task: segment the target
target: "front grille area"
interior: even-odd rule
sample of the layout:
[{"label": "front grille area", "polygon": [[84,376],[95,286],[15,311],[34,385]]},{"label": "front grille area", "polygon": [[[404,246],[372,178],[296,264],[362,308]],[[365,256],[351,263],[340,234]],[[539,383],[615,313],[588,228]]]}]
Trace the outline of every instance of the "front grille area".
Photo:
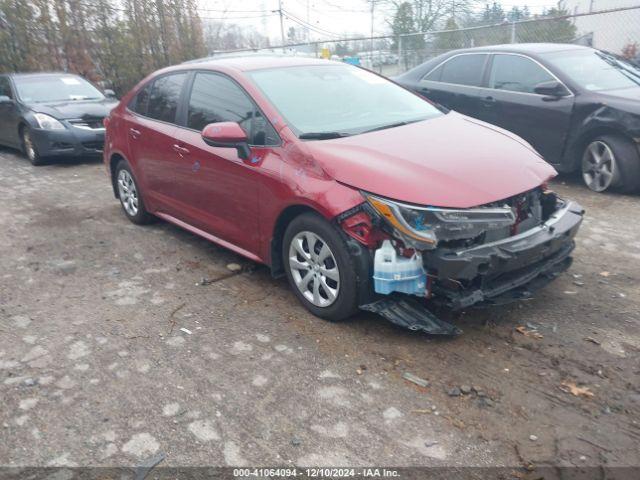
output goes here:
[{"label": "front grille area", "polygon": [[73,148],[73,144],[65,142],[54,142],[50,145],[52,149],[60,150],[65,149],[71,149]]},{"label": "front grille area", "polygon": [[86,117],[82,119],[70,120],[70,123],[74,126],[78,128],[87,129],[92,130],[103,129],[104,127],[103,123],[104,117]]},{"label": "front grille area", "polygon": [[459,239],[439,242],[440,247],[451,249],[467,248],[493,242],[521,233],[537,226],[546,221],[557,208],[557,198],[555,194],[539,187],[503,200],[484,205],[478,208],[510,207],[516,216],[516,221],[515,225],[495,230],[486,231],[474,238]]},{"label": "front grille area", "polygon": [[102,141],[90,141],[88,142],[82,142],[82,146],[86,149],[90,150],[101,151],[103,150],[104,142]]}]

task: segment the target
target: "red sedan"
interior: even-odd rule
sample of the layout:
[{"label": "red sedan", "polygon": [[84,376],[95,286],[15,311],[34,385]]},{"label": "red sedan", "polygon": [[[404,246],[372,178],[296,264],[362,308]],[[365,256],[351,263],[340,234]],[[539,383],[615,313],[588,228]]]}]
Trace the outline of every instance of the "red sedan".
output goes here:
[{"label": "red sedan", "polygon": [[351,65],[312,59],[265,57],[244,57],[188,63],[154,72],[126,95],[106,120],[105,163],[117,198],[130,221],[141,224],[158,217],[226,247],[254,261],[268,265],[275,276],[286,275],[297,297],[316,316],[335,321],[345,319],[361,308],[374,311],[403,326],[432,333],[454,334],[459,331],[426,310],[431,303],[459,309],[478,304],[493,304],[526,297],[567,268],[584,211],[576,203],[559,198],[545,186],[556,173],[528,143],[505,130],[438,107],[381,76]]}]

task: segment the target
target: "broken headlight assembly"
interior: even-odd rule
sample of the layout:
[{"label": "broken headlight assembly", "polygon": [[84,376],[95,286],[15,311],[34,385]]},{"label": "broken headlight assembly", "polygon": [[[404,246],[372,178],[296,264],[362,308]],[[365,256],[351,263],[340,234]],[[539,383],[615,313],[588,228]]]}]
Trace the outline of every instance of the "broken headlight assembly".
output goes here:
[{"label": "broken headlight assembly", "polygon": [[435,249],[439,241],[444,241],[475,238],[490,231],[508,229],[516,223],[516,215],[510,206],[462,209],[453,209],[410,205],[394,201],[363,192],[368,204],[383,218],[399,237],[409,245],[418,249]]}]

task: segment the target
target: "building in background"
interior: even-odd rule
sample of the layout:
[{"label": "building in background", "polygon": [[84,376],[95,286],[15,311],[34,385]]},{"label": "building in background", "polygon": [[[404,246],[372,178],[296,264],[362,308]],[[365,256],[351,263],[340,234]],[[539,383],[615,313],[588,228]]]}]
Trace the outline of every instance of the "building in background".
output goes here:
[{"label": "building in background", "polygon": [[640,0],[566,0],[562,3],[571,14],[580,14],[631,7],[638,7],[637,9],[587,16],[576,17],[574,20],[578,35],[583,41],[582,43],[589,44],[596,48],[620,54],[626,46],[635,43],[640,44]]}]

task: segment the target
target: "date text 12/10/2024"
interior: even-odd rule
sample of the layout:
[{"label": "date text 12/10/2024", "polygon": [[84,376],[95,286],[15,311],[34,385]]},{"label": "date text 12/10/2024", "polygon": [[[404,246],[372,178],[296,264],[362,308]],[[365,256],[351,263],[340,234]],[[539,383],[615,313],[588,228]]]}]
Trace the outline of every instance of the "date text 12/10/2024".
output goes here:
[{"label": "date text 12/10/2024", "polygon": [[394,469],[367,467],[361,468],[338,468],[328,467],[298,468],[293,467],[289,468],[238,468],[233,470],[233,474],[235,478],[249,478],[253,477],[260,478],[350,478],[398,478],[400,475],[398,471]]}]

